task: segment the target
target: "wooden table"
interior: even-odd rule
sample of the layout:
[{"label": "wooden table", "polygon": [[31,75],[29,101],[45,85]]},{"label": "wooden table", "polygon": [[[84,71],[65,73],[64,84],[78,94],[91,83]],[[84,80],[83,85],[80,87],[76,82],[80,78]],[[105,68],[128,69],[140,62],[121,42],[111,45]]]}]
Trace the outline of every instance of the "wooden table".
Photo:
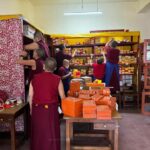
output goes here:
[{"label": "wooden table", "polygon": [[7,109],[6,109],[0,112],[0,123],[6,122],[10,124],[11,140],[11,150],[16,150],[16,137],[15,122],[16,118],[22,114],[24,114],[24,132],[26,137],[27,135],[27,125],[25,120],[29,109],[29,104],[27,103],[22,103],[24,104],[15,105],[17,106]]},{"label": "wooden table", "polygon": [[71,140],[73,137],[73,123],[93,123],[94,129],[95,130],[108,130],[109,132],[109,138],[111,142],[111,143],[113,146],[113,150],[118,150],[118,137],[119,129],[118,131],[119,127],[119,121],[121,118],[120,114],[118,112],[114,112],[112,118],[112,120],[103,120],[91,119],[81,118],[65,117],[64,118],[66,121],[66,150],[71,150],[71,143],[70,145]]}]

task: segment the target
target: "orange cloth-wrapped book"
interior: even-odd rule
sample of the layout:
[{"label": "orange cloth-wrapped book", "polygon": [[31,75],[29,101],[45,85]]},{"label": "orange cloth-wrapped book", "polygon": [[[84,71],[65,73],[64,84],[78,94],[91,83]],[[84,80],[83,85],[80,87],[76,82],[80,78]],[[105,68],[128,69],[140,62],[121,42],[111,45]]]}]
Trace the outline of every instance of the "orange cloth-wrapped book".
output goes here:
[{"label": "orange cloth-wrapped book", "polygon": [[102,95],[96,94],[94,95],[90,98],[93,98],[91,99],[95,101],[96,105],[98,105],[100,100],[105,96]]},{"label": "orange cloth-wrapped book", "polygon": [[108,96],[110,96],[110,92],[111,94],[109,87],[108,89],[107,87],[103,89],[103,95]]},{"label": "orange cloth-wrapped book", "polygon": [[85,100],[91,100],[90,94],[79,94],[79,98]]},{"label": "orange cloth-wrapped book", "polygon": [[106,105],[100,105],[98,106],[97,107],[97,119],[108,120],[110,120],[112,117],[112,112],[110,107]]},{"label": "orange cloth-wrapped book", "polygon": [[62,100],[62,108],[64,115],[72,117],[81,117],[82,116],[82,112],[83,102],[81,99],[72,97],[66,97],[66,98]]},{"label": "orange cloth-wrapped book", "polygon": [[111,100],[111,104],[110,107],[112,111],[116,111],[116,97],[111,97],[110,100]]},{"label": "orange cloth-wrapped book", "polygon": [[96,118],[96,105],[94,101],[92,100],[86,100],[88,101],[83,101],[83,118]]},{"label": "orange cloth-wrapped book", "polygon": [[72,92],[79,92],[80,90],[80,82],[76,81],[77,82],[70,82],[70,86],[69,90]]},{"label": "orange cloth-wrapped book", "polygon": [[86,86],[91,87],[97,87],[104,88],[105,87],[105,83],[86,83]]},{"label": "orange cloth-wrapped book", "polygon": [[103,97],[95,103],[98,105],[106,105],[110,106],[111,105],[110,96],[103,96]]}]

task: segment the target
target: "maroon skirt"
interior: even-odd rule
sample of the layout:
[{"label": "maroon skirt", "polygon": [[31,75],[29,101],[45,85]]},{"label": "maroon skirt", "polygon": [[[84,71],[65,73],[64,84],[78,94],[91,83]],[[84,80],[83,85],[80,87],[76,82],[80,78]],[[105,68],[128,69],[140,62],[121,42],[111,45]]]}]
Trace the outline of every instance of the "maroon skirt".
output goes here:
[{"label": "maroon skirt", "polygon": [[114,69],[111,77],[109,86],[110,86],[114,87],[111,89],[111,93],[114,94],[117,92],[115,91],[120,91],[120,87],[119,83],[118,79],[119,80],[117,77],[117,74],[115,70]]},{"label": "maroon skirt", "polygon": [[44,105],[39,105],[33,104],[32,107],[31,127],[31,150],[60,150],[60,126],[59,121],[58,104],[56,103],[52,104]]}]

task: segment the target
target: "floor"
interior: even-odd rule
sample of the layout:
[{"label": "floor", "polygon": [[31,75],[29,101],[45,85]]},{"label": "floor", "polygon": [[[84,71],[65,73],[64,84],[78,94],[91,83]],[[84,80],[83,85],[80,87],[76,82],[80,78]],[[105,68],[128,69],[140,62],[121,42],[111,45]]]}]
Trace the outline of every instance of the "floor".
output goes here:
[{"label": "floor", "polygon": [[[119,150],[149,150],[150,148],[150,116],[145,116],[139,113],[127,113],[123,112],[122,114],[121,112],[122,118],[120,121],[120,125],[119,142]],[[61,136],[62,134],[61,141],[62,149],[60,150],[65,150],[65,122],[62,122],[61,125]],[[29,150],[29,141],[25,141],[24,144],[17,148],[19,149],[16,150]],[[1,143],[0,141],[0,150],[9,150],[10,148],[11,147],[7,144],[9,143]]]}]

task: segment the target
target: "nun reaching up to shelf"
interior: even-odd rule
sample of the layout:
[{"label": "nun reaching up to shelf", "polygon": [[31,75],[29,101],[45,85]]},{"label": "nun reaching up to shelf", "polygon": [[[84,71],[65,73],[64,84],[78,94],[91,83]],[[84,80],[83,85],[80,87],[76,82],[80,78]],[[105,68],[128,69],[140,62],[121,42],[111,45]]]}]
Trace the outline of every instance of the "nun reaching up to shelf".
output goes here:
[{"label": "nun reaching up to shelf", "polygon": [[118,91],[120,90],[119,80],[120,82],[119,75],[119,59],[120,51],[116,48],[118,44],[114,39],[111,39],[111,40],[107,42],[105,46],[106,54],[106,67],[105,80],[106,86],[113,87],[111,90],[112,94],[114,94]]},{"label": "nun reaching up to shelf", "polygon": [[42,33],[38,31],[36,32],[34,37],[35,37],[32,43],[24,45],[24,50],[23,50],[21,55],[23,56],[27,56],[27,55],[29,51],[33,51],[37,49],[42,49],[44,51],[45,55],[45,59],[50,56],[50,52],[49,49],[48,44],[43,34],[44,33]]}]

